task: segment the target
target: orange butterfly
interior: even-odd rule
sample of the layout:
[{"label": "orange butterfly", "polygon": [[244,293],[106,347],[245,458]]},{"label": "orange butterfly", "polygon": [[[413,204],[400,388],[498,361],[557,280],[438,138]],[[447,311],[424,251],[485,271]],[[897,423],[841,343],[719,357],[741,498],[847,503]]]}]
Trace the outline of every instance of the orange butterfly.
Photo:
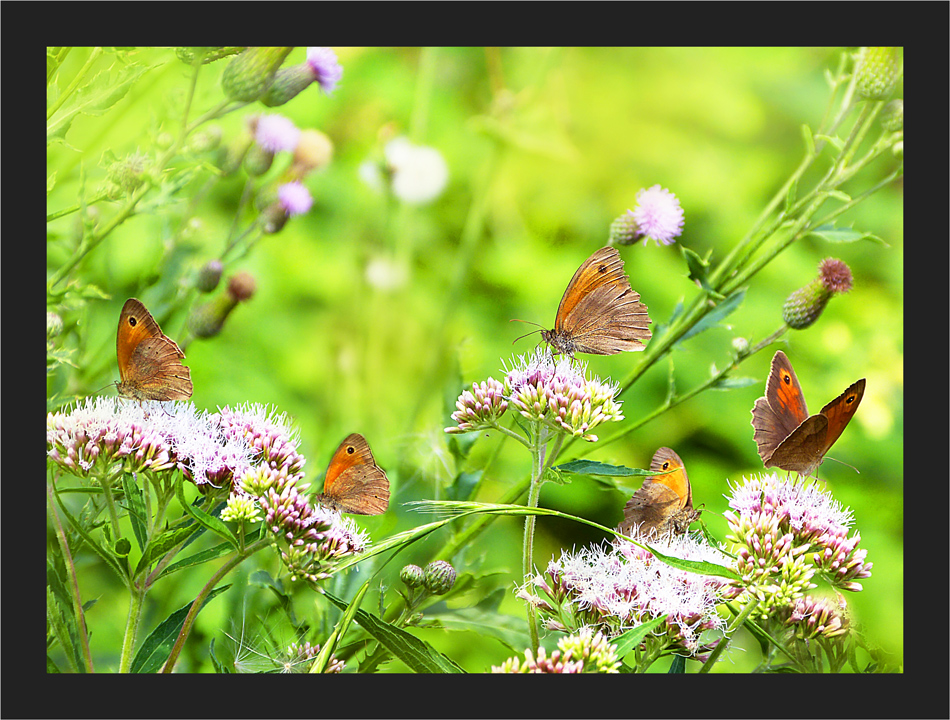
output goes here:
[{"label": "orange butterfly", "polygon": [[629,280],[623,270],[623,261],[615,247],[604,247],[593,253],[577,270],[568,285],[559,305],[554,329],[541,331],[542,338],[556,351],[573,357],[575,353],[610,355],[625,351],[642,351],[650,337],[648,309],[640,300],[639,294],[631,288]]},{"label": "orange butterfly", "polygon": [[341,512],[366,515],[376,515],[385,512],[388,506],[390,495],[389,481],[384,471],[377,465],[367,442],[363,436],[354,432],[345,438],[334,453],[327,470],[324,485],[324,492],[315,496],[317,501],[327,507]]},{"label": "orange butterfly", "polygon": [[757,399],[752,410],[752,424],[759,453],[766,468],[775,467],[805,475],[811,474],[821,463],[826,453],[840,436],[860,405],[865,389],[865,378],[854,383],[835,399],[823,407],[819,414],[809,416],[801,387],[787,355],[778,350],[772,360],[764,397]]},{"label": "orange butterfly", "polygon": [[624,518],[616,530],[630,537],[635,527],[638,535],[646,536],[652,533],[659,535],[671,530],[677,534],[685,534],[690,523],[699,518],[702,510],[693,509],[691,487],[683,462],[673,450],[667,447],[660,447],[652,458],[650,470],[667,474],[647,477],[639,490],[634,493],[623,509]]},{"label": "orange butterfly", "polygon": [[181,364],[184,354],[175,342],[163,334],[157,322],[139,300],[131,298],[125,302],[120,316],[117,333],[117,356],[120,379],[116,384],[117,391],[122,396],[140,400],[156,400],[160,401],[183,400],[192,396],[193,389],[189,368]]}]

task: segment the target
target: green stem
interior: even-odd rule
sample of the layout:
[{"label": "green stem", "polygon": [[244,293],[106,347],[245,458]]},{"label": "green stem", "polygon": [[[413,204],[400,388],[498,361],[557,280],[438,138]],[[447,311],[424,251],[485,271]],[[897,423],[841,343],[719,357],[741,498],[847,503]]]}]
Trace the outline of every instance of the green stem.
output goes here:
[{"label": "green stem", "polygon": [[53,522],[58,543],[63,554],[64,565],[71,592],[70,596],[73,606],[73,612],[76,620],[80,643],[86,668],[86,672],[90,673],[94,672],[93,663],[89,646],[87,630],[78,581],[75,571],[75,567],[64,530],[55,509],[53,498],[53,490],[52,485],[47,485],[47,492],[48,508]]},{"label": "green stem", "polygon": [[127,674],[130,670],[138,631],[144,606],[144,599],[147,591],[136,583],[131,584],[130,602],[120,659],[119,672]]},{"label": "green stem", "polygon": [[242,562],[249,557],[270,544],[270,537],[268,536],[248,546],[243,553],[236,553],[215,573],[198,594],[191,606],[174,645],[162,669],[161,673],[168,673],[172,672],[186,640],[202,607],[207,596],[222,579]]},{"label": "green stem", "polygon": [[[540,422],[535,422],[532,431],[532,469],[531,482],[526,506],[530,508],[537,508],[539,499],[544,462],[544,450],[545,446],[540,437],[543,430]],[[536,516],[528,515],[525,519],[525,525],[523,543],[523,553],[522,582],[533,570],[533,542]],[[539,647],[539,634],[536,610],[531,603],[526,603],[529,635],[532,651],[536,653]]]},{"label": "green stem", "polygon": [[730,643],[732,638],[737,630],[754,611],[758,604],[758,600],[751,596],[744,608],[734,620],[722,639],[710,654],[708,658],[699,672],[701,674],[706,674],[710,672],[714,666],[719,656],[723,653]]}]

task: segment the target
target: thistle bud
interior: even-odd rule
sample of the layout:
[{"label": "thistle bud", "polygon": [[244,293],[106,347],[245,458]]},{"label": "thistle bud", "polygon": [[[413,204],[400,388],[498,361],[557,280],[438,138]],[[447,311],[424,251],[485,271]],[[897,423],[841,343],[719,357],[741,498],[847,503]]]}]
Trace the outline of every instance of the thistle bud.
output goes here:
[{"label": "thistle bud", "polygon": [[59,335],[63,329],[63,322],[61,316],[54,312],[47,311],[47,340],[51,339]]},{"label": "thistle bud", "polygon": [[413,589],[422,586],[424,581],[424,574],[422,568],[414,564],[410,564],[403,567],[400,573],[400,578],[404,584]]},{"label": "thistle bud", "polygon": [[423,579],[423,583],[428,591],[434,595],[442,595],[448,592],[454,586],[456,579],[456,572],[452,565],[445,561],[439,560],[429,563],[423,570],[424,575]]},{"label": "thistle bud", "polygon": [[222,76],[222,87],[229,98],[236,101],[251,102],[261,97],[270,87],[279,68],[293,48],[289,47],[249,47],[230,62]]},{"label": "thistle bud", "polygon": [[901,66],[897,47],[866,47],[858,63],[856,74],[856,84],[859,95],[865,99],[878,100],[885,98],[893,89],[900,74]]},{"label": "thistle bud", "polygon": [[291,67],[279,70],[275,76],[273,82],[261,99],[262,104],[269,107],[275,107],[283,105],[296,96],[314,82],[316,78],[308,63],[303,63]]},{"label": "thistle bud", "polygon": [[194,309],[188,321],[189,328],[195,337],[204,338],[214,337],[219,334],[227,318],[239,302],[249,300],[255,290],[255,281],[249,273],[241,272],[231,277],[228,283],[227,291],[214,299]]},{"label": "thistle bud", "polygon": [[641,237],[637,223],[633,216],[632,211],[629,210],[614,220],[610,226],[608,244],[611,245],[631,245],[637,242]]},{"label": "thistle bud", "polygon": [[289,172],[290,176],[296,179],[302,178],[313,171],[329,164],[333,153],[333,143],[324,133],[311,129],[301,131],[297,145],[294,151],[293,162]]},{"label": "thistle bud", "polygon": [[199,271],[195,286],[200,292],[207,293],[211,292],[218,286],[223,270],[223,265],[220,260],[214,259],[207,262]]},{"label": "thistle bud", "polygon": [[886,104],[881,113],[880,119],[883,129],[889,132],[898,132],[903,130],[903,99],[895,99]]},{"label": "thistle bud", "polygon": [[819,276],[812,282],[791,294],[786,301],[783,308],[783,318],[787,325],[794,329],[805,329],[816,321],[824,309],[828,301],[834,294],[848,292],[852,286],[853,278],[850,269],[842,260],[827,258],[819,265]]}]

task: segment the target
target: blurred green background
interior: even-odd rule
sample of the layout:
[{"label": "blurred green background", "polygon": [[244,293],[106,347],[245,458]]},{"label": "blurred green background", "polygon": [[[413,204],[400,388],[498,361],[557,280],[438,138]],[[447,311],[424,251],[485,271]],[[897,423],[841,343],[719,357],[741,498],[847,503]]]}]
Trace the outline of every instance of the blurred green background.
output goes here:
[{"label": "blurred green background", "polygon": [[[500,437],[480,435],[465,466],[457,464],[444,434],[459,391],[491,375],[500,380],[513,355],[532,352],[539,336],[511,342],[529,329],[512,317],[552,326],[558,302],[573,272],[589,254],[606,243],[610,222],[635,204],[637,190],[659,183],[679,197],[687,218],[680,243],[717,263],[744,234],[803,157],[801,124],[818,125],[828,100],[825,70],[836,68],[840,51],[828,48],[664,49],[638,48],[338,48],[345,75],[332,96],[310,89],[276,112],[329,135],[335,147],[332,164],[306,181],[315,206],[225,270],[251,272],[258,286],[253,299],[237,308],[218,337],[186,347],[199,409],[251,402],[271,404],[293,420],[307,459],[307,478],[319,489],[329,456],[347,432],[365,434],[395,491],[387,515],[358,520],[377,540],[432,519],[402,507],[406,500],[443,497],[459,471],[480,469],[497,452]],[[903,634],[903,191],[900,183],[875,195],[839,223],[877,234],[888,246],[867,241],[833,246],[811,237],[791,247],[753,279],[742,307],[721,325],[681,345],[623,396],[625,423],[637,421],[664,400],[671,361],[678,391],[686,392],[727,361],[734,336],[759,341],[779,327],[784,298],[814,278],[823,257],[841,257],[854,271],[854,290],[832,300],[818,323],[745,361],[736,374],[759,380],[743,390],[703,393],[614,444],[574,444],[569,455],[646,468],[656,448],[670,445],[683,459],[712,534],[724,537],[727,483],[763,470],[752,436],[750,409],[763,389],[773,351],[782,348],[793,362],[813,413],[862,376],[869,381],[860,411],[830,454],[858,470],[827,460],[819,473],[842,504],[851,507],[874,573],[847,602],[871,641],[902,658]],[[79,371],[51,377],[48,392],[89,393],[118,378],[114,352],[118,312],[129,295],[143,299],[171,338],[182,338],[187,308],[168,314],[162,277],[184,277],[220,254],[244,185],[233,177],[221,181],[201,200],[187,244],[168,251],[186,202],[126,221],[81,266],[82,277],[112,295],[65,318]],[[89,188],[103,179],[103,153],[148,152],[157,133],[176,129],[189,69],[168,49],[141,49],[136,60],[154,66],[110,114],[76,119],[65,144],[50,147],[47,172],[57,177],[47,202],[50,212],[76,203],[82,167]],[[406,207],[365,185],[357,171],[364,161],[379,158],[386,139],[403,134],[441,151],[451,172],[447,191],[428,206]],[[658,324],[696,295],[678,247],[650,244],[621,249],[631,281]],[[511,589],[519,581],[522,523],[502,517],[456,562],[459,569],[501,572],[507,593],[501,607],[517,625],[525,616]],[[545,485],[540,504],[614,526],[628,495],[579,477],[567,486]],[[419,633],[470,670],[486,669],[511,654],[499,642],[478,633]],[[588,527],[541,517],[536,538],[536,564],[601,537]],[[488,471],[478,499],[491,502],[531,469],[528,452],[506,441]],[[619,380],[641,361],[639,353],[585,358],[593,374]],[[402,563],[433,560],[445,534],[415,545],[387,567],[385,584],[395,585]],[[206,66],[194,103],[197,114],[219,102],[222,62]],[[76,223],[73,215],[50,223],[49,268],[60,265]],[[209,605],[198,624],[210,636],[241,608],[235,599]],[[856,194],[889,173],[895,161],[884,157],[847,189]],[[269,110],[252,105],[219,121],[226,142],[238,135],[248,114]],[[757,654],[734,651],[723,670],[743,671],[755,664]],[[305,48],[296,48],[286,64],[304,61]],[[81,64],[87,49],[77,49],[67,62]],[[167,600],[169,611],[188,600],[183,596]]]}]

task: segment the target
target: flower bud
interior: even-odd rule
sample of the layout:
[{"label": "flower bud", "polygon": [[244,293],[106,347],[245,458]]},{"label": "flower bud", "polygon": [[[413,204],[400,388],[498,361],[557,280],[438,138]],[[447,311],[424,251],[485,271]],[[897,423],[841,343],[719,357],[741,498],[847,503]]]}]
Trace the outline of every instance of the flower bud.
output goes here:
[{"label": "flower bud", "polygon": [[865,47],[858,63],[856,74],[856,84],[859,95],[865,99],[878,100],[885,98],[894,88],[899,77],[901,68],[897,47]]},{"label": "flower bud", "polygon": [[218,286],[223,270],[223,265],[219,259],[214,259],[207,262],[199,271],[195,286],[200,292],[207,293],[211,292]]},{"label": "flower bud", "polygon": [[880,118],[883,129],[889,132],[898,132],[903,130],[903,99],[896,99],[889,102],[882,110]]},{"label": "flower bud", "polygon": [[632,245],[640,239],[639,229],[631,211],[628,211],[614,220],[610,225],[608,245]]},{"label": "flower bud", "polygon": [[442,560],[430,562],[424,569],[423,583],[428,591],[434,595],[442,595],[448,592],[454,586],[456,579],[456,572],[453,566],[447,562]]},{"label": "flower bud", "polygon": [[227,289],[228,295],[236,302],[243,302],[249,300],[253,295],[256,289],[256,284],[252,275],[246,272],[239,272],[230,278]]},{"label": "flower bud", "polygon": [[424,574],[422,568],[414,564],[410,564],[403,567],[400,573],[400,578],[404,584],[413,589],[422,586],[424,581]]},{"label": "flower bud", "polygon": [[63,326],[62,318],[56,313],[48,311],[47,314],[47,339],[51,339],[57,336],[62,332]]},{"label": "flower bud", "polygon": [[333,153],[333,143],[324,133],[311,129],[301,131],[297,145],[294,152],[293,163],[289,172],[290,176],[297,179],[301,179],[314,170],[319,169],[329,164]]},{"label": "flower bud", "polygon": [[230,62],[222,76],[222,87],[228,97],[236,101],[251,102],[261,97],[270,87],[279,68],[293,48],[289,47],[249,47]]},{"label": "flower bud", "polygon": [[787,325],[794,329],[804,329],[813,324],[818,318],[829,300],[834,294],[848,292],[852,286],[853,278],[849,267],[842,260],[827,258],[819,265],[819,276],[806,286],[792,293],[785,302],[783,309],[783,318]]},{"label": "flower bud", "polygon": [[112,163],[106,170],[107,178],[120,194],[130,194],[139,188],[146,182],[148,167],[148,156],[141,153],[132,153],[123,158]]},{"label": "flower bud", "polygon": [[261,99],[262,104],[269,107],[275,107],[283,105],[298,95],[317,79],[307,62],[290,67],[279,70],[275,76],[273,82]]}]

